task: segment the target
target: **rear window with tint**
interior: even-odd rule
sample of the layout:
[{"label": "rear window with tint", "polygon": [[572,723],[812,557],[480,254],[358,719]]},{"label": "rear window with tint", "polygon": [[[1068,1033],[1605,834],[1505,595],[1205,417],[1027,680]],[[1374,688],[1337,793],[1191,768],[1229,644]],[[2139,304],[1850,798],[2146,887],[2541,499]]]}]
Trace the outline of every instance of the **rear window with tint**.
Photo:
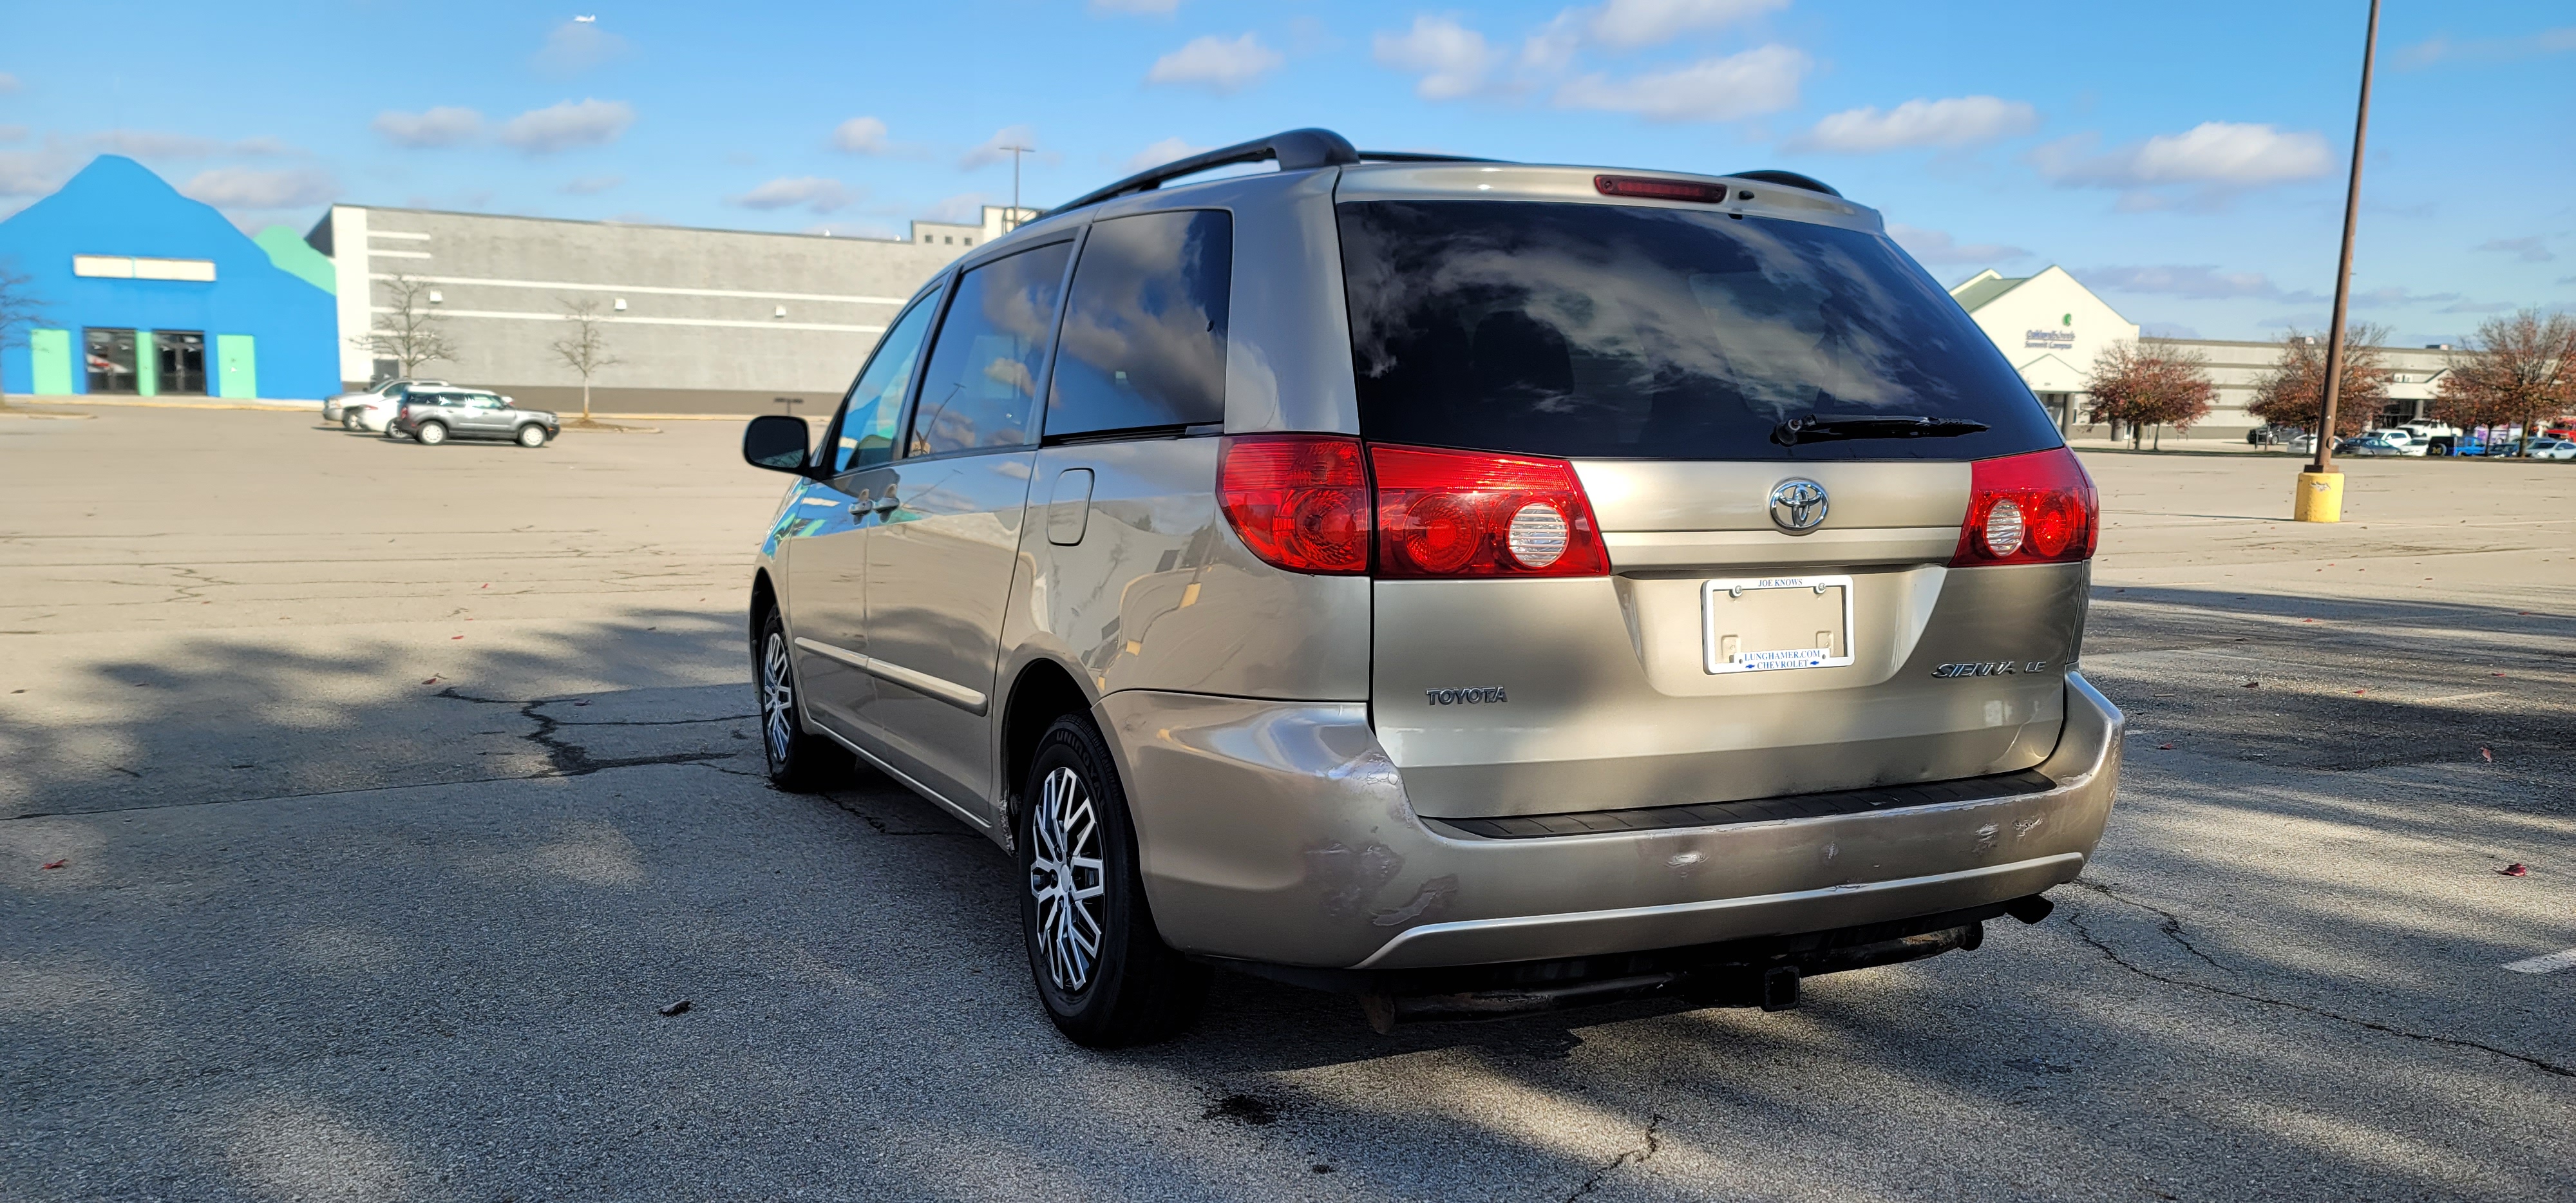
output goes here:
[{"label": "rear window with tint", "polygon": [[[1732,460],[1979,459],[2060,445],[2055,428],[1998,350],[1936,283],[1884,239],[1858,231],[1772,219],[1614,205],[1477,201],[1382,201],[1337,206],[1363,436],[1373,440],[1562,456]],[[1984,432],[1936,438],[1877,438],[1781,443],[1773,435],[1783,421],[1812,415],[1958,418],[1986,424]]]}]

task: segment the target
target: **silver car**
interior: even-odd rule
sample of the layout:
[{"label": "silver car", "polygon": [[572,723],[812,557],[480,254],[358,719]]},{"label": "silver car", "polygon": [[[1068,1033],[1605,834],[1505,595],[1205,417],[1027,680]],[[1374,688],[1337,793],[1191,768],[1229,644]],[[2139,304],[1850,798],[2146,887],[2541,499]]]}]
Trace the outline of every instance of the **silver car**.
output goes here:
[{"label": "silver car", "polygon": [[[2113,801],[2123,718],[2076,670],[2099,514],[2091,481],[2007,361],[1864,208],[1789,172],[1714,176],[1361,153],[1329,131],[1303,130],[1194,157],[1075,200],[947,268],[895,317],[817,441],[798,417],[755,418],[744,437],[749,462],[793,475],[749,577],[749,631],[772,778],[787,789],[827,785],[857,756],[1015,854],[1035,991],[1062,1032],[1090,1046],[1150,1041],[1189,1023],[1214,966],[1357,995],[1371,1022],[1532,1009],[1667,990],[1702,1004],[1794,1006],[1801,978],[1975,947],[1998,915],[2036,923],[2092,854]],[[1278,171],[1188,184],[1180,175],[1262,159]]]},{"label": "silver car", "polygon": [[529,448],[540,448],[560,433],[560,423],[553,412],[517,408],[511,398],[487,391],[451,388],[413,388],[392,411],[383,429],[389,438],[409,438],[423,445],[435,446],[454,439],[507,440]]},{"label": "silver car", "polygon": [[349,430],[358,430],[357,419],[346,413],[351,409],[382,401],[398,404],[412,387],[444,387],[448,381],[431,379],[398,378],[381,382],[364,391],[336,396],[325,400],[322,415],[325,423],[339,423]]}]

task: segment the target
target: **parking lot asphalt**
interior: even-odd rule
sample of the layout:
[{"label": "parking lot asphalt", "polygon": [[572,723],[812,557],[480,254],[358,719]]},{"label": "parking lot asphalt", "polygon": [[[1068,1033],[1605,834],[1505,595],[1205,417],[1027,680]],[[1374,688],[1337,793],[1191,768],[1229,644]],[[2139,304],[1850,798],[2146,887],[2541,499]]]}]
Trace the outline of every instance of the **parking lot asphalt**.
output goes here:
[{"label": "parking lot asphalt", "polygon": [[733,423],[672,422],[655,435],[569,435],[552,447],[416,446],[319,427],[310,414],[101,408],[88,420],[0,420],[0,1198],[69,1199],[2229,1199],[2576,1198],[2576,974],[2502,967],[2576,945],[2576,464],[2352,461],[2345,525],[2292,525],[2286,457],[2087,454],[2109,514],[2083,667],[2132,717],[2124,791],[2099,857],[2043,925],[1994,924],[1981,950],[1815,980],[1793,1013],[1642,1003],[1374,1035],[1351,1001],[1229,975],[1193,1034],[1151,1049],[1095,1054],[1060,1040],[1032,997],[1005,856],[878,777],[815,798],[772,792],[760,775],[741,617],[748,556],[782,481],[739,465]]}]

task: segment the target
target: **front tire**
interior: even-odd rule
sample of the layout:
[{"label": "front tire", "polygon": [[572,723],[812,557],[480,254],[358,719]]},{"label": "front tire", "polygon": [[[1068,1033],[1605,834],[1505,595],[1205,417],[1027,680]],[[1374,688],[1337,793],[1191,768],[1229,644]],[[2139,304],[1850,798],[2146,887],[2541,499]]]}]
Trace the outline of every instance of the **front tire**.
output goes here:
[{"label": "front tire", "polygon": [[353,409],[343,409],[340,421],[344,430],[354,432],[361,431],[363,427],[362,419],[357,411]]},{"label": "front tire", "polygon": [[544,447],[550,437],[545,427],[534,423],[521,425],[515,440],[523,447],[532,449]]},{"label": "front tire", "polygon": [[414,434],[415,441],[425,446],[437,446],[447,441],[448,431],[444,423],[429,421],[418,426]]},{"label": "front tire", "polygon": [[848,753],[825,737],[806,731],[791,661],[790,642],[779,610],[771,610],[752,649],[759,695],[763,750],[769,778],[774,787],[790,792],[815,792],[846,776],[851,764]]},{"label": "front tire", "polygon": [[1107,1048],[1152,1043],[1183,1031],[1197,1018],[1207,992],[1211,971],[1171,950],[1159,937],[1143,888],[1135,835],[1115,766],[1104,740],[1088,718],[1071,714],[1058,719],[1039,740],[1022,797],[1015,842],[1027,887],[1020,900],[1024,934],[1037,989],[1053,1023],[1071,1040],[1086,1047]]}]

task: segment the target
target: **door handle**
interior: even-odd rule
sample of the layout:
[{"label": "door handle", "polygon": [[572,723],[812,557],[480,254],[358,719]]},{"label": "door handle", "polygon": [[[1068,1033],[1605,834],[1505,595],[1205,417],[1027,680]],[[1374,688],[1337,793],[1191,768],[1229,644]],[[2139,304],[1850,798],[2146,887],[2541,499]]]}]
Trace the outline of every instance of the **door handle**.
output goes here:
[{"label": "door handle", "polygon": [[891,494],[879,499],[872,501],[863,492],[859,498],[853,501],[847,509],[853,520],[858,520],[870,514],[884,515],[890,513],[899,507],[899,501]]},{"label": "door handle", "polygon": [[873,503],[873,510],[880,515],[890,514],[901,506],[897,497],[890,493]]}]

